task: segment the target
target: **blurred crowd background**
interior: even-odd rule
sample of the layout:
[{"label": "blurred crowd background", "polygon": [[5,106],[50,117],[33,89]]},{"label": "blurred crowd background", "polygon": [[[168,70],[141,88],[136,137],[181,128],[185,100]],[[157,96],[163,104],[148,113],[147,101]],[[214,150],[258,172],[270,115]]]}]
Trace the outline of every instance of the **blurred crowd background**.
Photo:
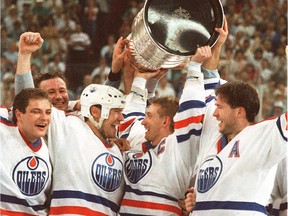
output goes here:
[{"label": "blurred crowd background", "polygon": [[[18,52],[17,43],[21,34],[26,31],[39,32],[45,41],[41,49],[33,54],[32,65],[32,72],[34,76],[40,73],[46,73],[54,71],[60,71],[64,73],[68,81],[70,99],[77,99],[85,87],[92,83],[103,83],[110,70],[114,46],[120,36],[127,37],[131,31],[133,19],[144,5],[145,0],[1,0],[1,105],[11,106],[14,95],[14,77]],[[221,0],[229,27],[229,36],[223,48],[219,65],[219,70],[221,77],[227,80],[242,80],[254,86],[260,95],[261,103],[261,109],[257,120],[277,115],[287,109],[287,57],[284,50],[287,45],[287,0]],[[157,96],[172,95],[179,97],[185,77],[183,71],[170,70],[167,75],[158,83]]]}]

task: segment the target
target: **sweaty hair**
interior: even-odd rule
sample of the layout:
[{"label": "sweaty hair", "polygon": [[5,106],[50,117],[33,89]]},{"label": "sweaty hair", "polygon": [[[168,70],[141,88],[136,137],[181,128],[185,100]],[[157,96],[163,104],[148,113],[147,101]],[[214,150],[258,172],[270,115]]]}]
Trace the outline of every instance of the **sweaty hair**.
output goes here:
[{"label": "sweaty hair", "polygon": [[257,92],[253,87],[246,83],[241,81],[231,81],[219,86],[219,87],[216,91],[216,95],[217,95],[227,103],[230,107],[234,109],[235,108],[242,107],[245,109],[246,115],[248,122],[254,122],[255,118],[259,111],[260,105],[259,98]]},{"label": "sweaty hair", "polygon": [[179,100],[175,97],[171,96],[167,96],[165,97],[161,97],[154,99],[150,100],[150,104],[158,105],[161,108],[157,110],[160,117],[168,116],[170,118],[171,122],[170,126],[170,130],[173,134],[174,130],[174,123],[173,119],[175,115],[178,110],[179,106]]},{"label": "sweaty hair", "polygon": [[50,101],[48,95],[48,93],[41,89],[37,88],[26,88],[28,89],[24,89],[15,96],[13,104],[13,112],[12,110],[13,116],[13,121],[16,125],[17,121],[15,111],[16,110],[18,109],[21,113],[26,113],[26,109],[29,104],[29,101],[32,99],[46,99]]},{"label": "sweaty hair", "polygon": [[64,82],[64,84],[65,82],[67,87],[68,85],[68,83],[64,75],[63,74],[63,73],[56,71],[56,72],[41,74],[35,77],[34,84],[35,82],[35,87],[38,88],[39,88],[41,82],[47,80],[58,78],[61,78]]}]

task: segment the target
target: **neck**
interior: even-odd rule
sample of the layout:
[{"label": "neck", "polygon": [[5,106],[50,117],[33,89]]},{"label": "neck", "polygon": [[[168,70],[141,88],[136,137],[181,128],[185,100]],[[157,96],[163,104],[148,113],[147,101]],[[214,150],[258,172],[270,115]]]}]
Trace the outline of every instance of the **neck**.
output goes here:
[{"label": "neck", "polygon": [[244,129],[251,124],[248,122],[244,122],[246,123],[241,124],[239,128],[238,128],[232,133],[228,135],[227,136],[227,141],[229,142],[238,134]]},{"label": "neck", "polygon": [[95,135],[104,143],[106,143],[106,141],[105,137],[101,131],[95,127],[93,123],[88,119],[87,118],[86,122]]},{"label": "neck", "polygon": [[156,146],[162,141],[160,140],[164,140],[162,139],[167,137],[171,134],[170,130],[168,133],[168,131],[164,134],[161,135],[163,136],[160,136],[156,139],[152,141],[150,141],[153,147],[154,146],[155,147]]}]

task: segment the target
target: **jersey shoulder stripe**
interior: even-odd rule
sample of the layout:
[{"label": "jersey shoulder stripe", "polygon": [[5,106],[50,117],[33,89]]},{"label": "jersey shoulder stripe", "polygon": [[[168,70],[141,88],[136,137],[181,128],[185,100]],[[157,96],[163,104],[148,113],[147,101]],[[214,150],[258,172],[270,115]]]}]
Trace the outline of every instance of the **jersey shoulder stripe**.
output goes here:
[{"label": "jersey shoulder stripe", "polygon": [[188,100],[190,101],[186,101],[182,103],[181,103],[178,111],[179,113],[190,109],[193,108],[203,108],[207,105],[204,102],[196,100]]},{"label": "jersey shoulder stripe", "polygon": [[191,136],[194,135],[199,137],[201,135],[202,129],[202,128],[198,130],[196,129],[192,129],[186,134],[179,135],[175,136],[177,137],[177,142],[179,143],[184,142],[190,139]]},{"label": "jersey shoulder stripe", "polygon": [[16,125],[11,121],[1,116],[0,117],[0,122],[8,126],[11,126],[16,127]]},{"label": "jersey shoulder stripe", "polygon": [[204,117],[204,114],[201,114],[203,115],[189,117],[189,118],[175,122],[174,124],[174,128],[177,129],[183,128],[188,126],[189,124],[193,123],[197,124],[201,123]]}]

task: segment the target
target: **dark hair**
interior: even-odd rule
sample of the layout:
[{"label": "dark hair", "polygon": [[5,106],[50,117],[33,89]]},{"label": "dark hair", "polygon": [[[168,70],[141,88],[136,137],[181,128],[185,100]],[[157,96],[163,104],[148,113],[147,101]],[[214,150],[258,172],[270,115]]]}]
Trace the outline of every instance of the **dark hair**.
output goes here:
[{"label": "dark hair", "polygon": [[173,134],[174,130],[174,121],[173,119],[175,115],[178,110],[179,106],[179,102],[178,98],[171,96],[167,96],[165,97],[161,97],[149,100],[150,104],[158,105],[160,108],[158,111],[158,115],[159,113],[160,117],[167,116],[170,118],[171,122],[170,126],[170,130]]},{"label": "dark hair", "polygon": [[21,113],[26,113],[26,109],[29,104],[29,101],[32,99],[46,99],[50,101],[48,95],[48,93],[41,89],[37,88],[28,88],[23,90],[15,96],[13,104],[13,112],[12,110],[13,116],[13,121],[16,125],[17,121],[15,111],[16,110],[18,109]]},{"label": "dark hair", "polygon": [[57,71],[55,72],[48,73],[37,75],[39,76],[36,76],[34,81],[36,89],[37,88],[39,88],[41,82],[47,80],[58,78],[61,78],[65,83],[67,88],[68,88],[68,84],[66,79],[63,73]]},{"label": "dark hair", "polygon": [[259,111],[260,105],[258,94],[256,90],[250,85],[242,81],[231,81],[219,86],[216,90],[216,95],[217,95],[227,103],[232,108],[242,107],[245,109],[246,115],[248,122],[254,122],[255,118]]}]

